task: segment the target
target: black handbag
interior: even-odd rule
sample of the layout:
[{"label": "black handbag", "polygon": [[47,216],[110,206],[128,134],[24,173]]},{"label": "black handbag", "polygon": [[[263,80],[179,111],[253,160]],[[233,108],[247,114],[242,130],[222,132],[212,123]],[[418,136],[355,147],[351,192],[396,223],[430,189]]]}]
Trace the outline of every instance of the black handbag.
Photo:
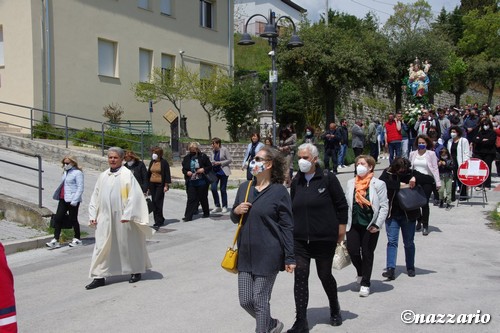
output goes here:
[{"label": "black handbag", "polygon": [[426,195],[421,185],[416,185],[413,189],[409,188],[403,188],[398,191],[397,196],[400,206],[403,210],[408,211],[415,210],[420,208],[427,204],[428,200]]},{"label": "black handbag", "polygon": [[149,215],[154,209],[154,205],[150,197],[146,197],[146,199],[148,210]]},{"label": "black handbag", "polygon": [[218,179],[217,175],[216,174],[213,170],[209,170],[205,175],[207,181],[211,184],[217,181]]},{"label": "black handbag", "polygon": [[[61,229],[72,229],[73,227],[73,223],[70,218],[69,216],[70,215],[66,213],[64,217],[62,222]],[[56,214],[52,214],[51,216],[50,225],[49,223],[50,228],[55,228],[55,218]]]}]

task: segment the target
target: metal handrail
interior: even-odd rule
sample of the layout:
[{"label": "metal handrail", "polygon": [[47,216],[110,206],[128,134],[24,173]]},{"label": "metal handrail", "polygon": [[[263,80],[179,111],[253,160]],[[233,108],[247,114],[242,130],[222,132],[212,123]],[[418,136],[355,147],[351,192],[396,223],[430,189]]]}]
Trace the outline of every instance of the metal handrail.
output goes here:
[{"label": "metal handrail", "polygon": [[20,167],[26,169],[30,170],[37,171],[38,175],[38,185],[29,184],[29,183],[22,182],[18,180],[6,177],[0,175],[0,179],[4,179],[19,184],[38,189],[38,197],[39,201],[38,206],[42,209],[42,191],[44,190],[42,182],[42,173],[44,172],[42,168],[42,160],[41,155],[28,153],[23,151],[1,146],[0,145],[0,149],[1,149],[13,152],[27,156],[33,157],[37,158],[38,164],[37,168],[30,167],[25,165],[2,159],[0,159],[0,162],[4,162],[4,163]]},{"label": "metal handrail", "polygon": [[[29,110],[31,116],[27,117],[11,113],[0,111],[0,114],[7,115],[14,118],[19,119],[29,120],[30,126],[28,127],[7,122],[3,122],[17,128],[25,129],[30,131],[30,139],[33,140],[35,127],[37,123],[42,123],[43,120],[38,120],[34,117],[35,112],[41,112],[43,115],[64,117],[64,125],[56,123],[50,123],[53,127],[64,131],[65,147],[69,148],[70,134],[73,131],[78,131],[83,128],[73,128],[69,126],[70,120],[77,120],[89,123],[89,127],[93,127],[97,133],[101,136],[100,145],[102,157],[104,156],[106,147],[105,142],[105,137],[112,138],[117,138],[113,136],[105,133],[107,128],[117,128],[129,133],[138,135],[139,136],[138,140],[122,139],[124,141],[137,144],[140,146],[140,153],[141,159],[144,159],[144,150],[145,146],[144,141],[144,136],[146,133],[142,130],[132,128],[107,122],[102,122],[86,118],[59,113],[8,102],[0,101],[0,105],[3,104]],[[75,140],[83,142],[87,142],[89,141],[73,138]],[[97,131],[96,128],[100,128]]]}]

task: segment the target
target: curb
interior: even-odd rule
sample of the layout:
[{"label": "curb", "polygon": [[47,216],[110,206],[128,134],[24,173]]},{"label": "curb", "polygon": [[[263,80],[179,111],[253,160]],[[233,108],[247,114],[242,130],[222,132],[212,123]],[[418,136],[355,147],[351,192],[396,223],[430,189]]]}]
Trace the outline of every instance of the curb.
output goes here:
[{"label": "curb", "polygon": [[33,249],[45,247],[45,243],[50,241],[53,237],[53,235],[48,235],[46,236],[42,236],[36,237],[31,239],[17,240],[10,242],[3,243],[5,250],[6,255]]}]

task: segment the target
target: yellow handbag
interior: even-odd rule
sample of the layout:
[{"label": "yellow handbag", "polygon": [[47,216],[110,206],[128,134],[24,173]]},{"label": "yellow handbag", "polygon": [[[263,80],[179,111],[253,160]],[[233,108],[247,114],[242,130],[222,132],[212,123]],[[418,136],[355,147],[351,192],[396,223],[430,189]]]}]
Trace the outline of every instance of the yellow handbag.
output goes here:
[{"label": "yellow handbag", "polygon": [[[234,274],[238,273],[237,266],[238,254],[238,250],[236,246],[237,241],[242,224],[244,213],[240,217],[240,218],[236,232],[234,238],[232,246],[228,248],[221,263],[221,267],[227,271]],[[251,189],[252,180],[250,180],[248,186],[246,193],[244,202],[246,202],[248,198],[250,187]]]}]

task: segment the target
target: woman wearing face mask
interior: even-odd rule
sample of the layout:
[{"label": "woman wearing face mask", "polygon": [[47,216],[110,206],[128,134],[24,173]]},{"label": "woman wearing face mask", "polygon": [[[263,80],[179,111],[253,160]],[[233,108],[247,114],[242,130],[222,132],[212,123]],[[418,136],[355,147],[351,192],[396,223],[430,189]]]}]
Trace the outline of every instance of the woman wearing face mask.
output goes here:
[{"label": "woman wearing face mask", "polygon": [[147,194],[148,186],[149,186],[148,181],[148,172],[146,166],[134,152],[130,150],[127,150],[124,157],[125,165],[133,174],[136,179],[140,185],[142,190],[145,195]]},{"label": "woman wearing face mask", "polygon": [[72,221],[74,232],[74,238],[69,244],[70,247],[82,245],[82,241],[80,239],[80,226],[78,220],[78,216],[79,206],[82,200],[82,196],[84,188],[84,176],[82,170],[78,165],[76,158],[69,156],[65,156],[61,162],[64,170],[61,183],[53,194],[53,199],[58,200],[59,201],[54,222],[54,238],[45,245],[51,249],[60,247],[59,240],[63,219],[68,218]]},{"label": "woman wearing face mask", "polygon": [[404,158],[398,157],[393,162],[390,167],[383,171],[380,180],[386,183],[389,206],[386,222],[386,231],[388,239],[386,257],[386,271],[381,275],[389,280],[394,280],[396,277],[395,271],[397,259],[399,236],[399,230],[401,230],[404,245],[406,269],[409,277],[415,277],[415,246],[414,242],[415,230],[415,222],[421,215],[421,210],[419,209],[408,211],[403,210],[400,206],[397,194],[400,189],[407,188],[413,188],[421,177],[421,174],[417,170],[412,170],[410,161]]},{"label": "woman wearing face mask", "polygon": [[154,228],[157,229],[164,224],[165,219],[163,215],[164,194],[169,190],[169,185],[171,182],[171,176],[169,163],[163,158],[163,150],[159,147],[153,147],[152,152],[151,161],[148,168],[147,179],[149,183],[149,187],[148,191],[151,196],[151,200],[153,204]]},{"label": "woman wearing face mask", "polygon": [[[455,125],[450,127],[450,138],[447,143],[447,148],[453,161],[454,168],[453,173],[455,186],[459,186],[460,190],[460,194],[459,201],[467,200],[467,186],[463,185],[460,181],[458,177],[458,168],[466,161],[470,159],[470,149],[469,142],[466,138],[461,136],[463,132],[461,127]],[[455,187],[452,188],[452,194],[456,193],[455,192]]]},{"label": "woman wearing face mask", "polygon": [[311,144],[306,143],[299,146],[298,151],[298,159],[299,171],[292,180],[291,193],[294,222],[294,245],[296,264],[294,280],[294,295],[296,310],[296,321],[288,332],[293,333],[308,332],[307,308],[309,296],[308,283],[311,259],[315,259],[315,264],[318,276],[328,298],[330,311],[330,325],[339,327],[342,323],[341,314],[337,291],[337,283],[332,274],[332,262],[337,243],[344,240],[347,220],[348,206],[341,186],[336,176],[332,173],[321,169],[318,164],[318,148]]},{"label": "woman wearing face mask", "polygon": [[282,185],[285,178],[285,162],[281,153],[270,147],[265,147],[258,151],[249,165],[255,183],[252,182],[247,201],[244,196],[248,189],[249,181],[245,182],[239,187],[231,213],[231,220],[235,223],[239,223],[240,217],[244,214],[243,222],[238,239],[238,290],[240,306],[252,316],[256,322],[255,332],[281,332],[283,328],[283,323],[271,317],[270,300],[274,283],[279,271],[293,272],[295,265],[293,246],[293,222],[290,197],[286,188]]},{"label": "woman wearing face mask", "polygon": [[355,159],[356,170],[356,174],[355,178],[348,181],[347,186],[346,196],[349,207],[347,229],[347,247],[353,264],[357,272],[357,282],[360,286],[359,296],[364,297],[369,296],[370,290],[370,282],[374,257],[374,253],[378,240],[380,230],[386,219],[388,212],[388,204],[387,189],[385,183],[374,176],[374,170],[376,163],[373,157],[366,155],[360,155]]},{"label": "woman wearing face mask", "polygon": [[213,168],[213,167],[208,156],[200,151],[198,142],[191,142],[188,146],[189,153],[183,158],[182,165],[182,172],[185,177],[187,193],[187,200],[184,218],[182,220],[185,222],[191,221],[193,216],[198,208],[198,204],[201,204],[203,212],[203,218],[208,218],[210,215],[208,199],[209,183],[204,175]]},{"label": "woman wearing face mask", "polygon": [[429,224],[430,209],[429,208],[429,199],[434,187],[439,190],[441,183],[439,175],[439,171],[437,163],[438,161],[437,157],[434,151],[432,151],[433,143],[427,135],[422,134],[417,136],[415,143],[415,150],[410,153],[410,160],[413,169],[419,172],[422,176],[417,183],[421,184],[427,197],[427,204],[422,207],[422,215],[417,224],[416,229],[418,232],[422,228],[422,235],[427,236],[429,232],[428,228]]},{"label": "woman wearing face mask", "polygon": [[251,180],[253,176],[252,175],[249,168],[248,169],[249,163],[255,156],[258,151],[264,147],[264,145],[260,140],[260,134],[256,132],[255,132],[251,134],[251,142],[247,147],[244,157],[242,165],[242,170],[246,169],[247,179],[247,180]]},{"label": "woman wearing face mask", "polygon": [[[476,134],[472,139],[474,146],[473,157],[478,158],[482,160],[487,164],[490,171],[486,180],[483,184],[484,188],[491,189],[491,178],[492,164],[495,159],[496,155],[496,134],[493,128],[492,121],[488,118],[482,118],[480,121],[478,130]],[[475,190],[480,190],[483,189],[479,187]]]},{"label": "woman wearing face mask", "polygon": [[308,126],[307,126],[305,130],[305,134],[303,139],[303,143],[308,143],[315,144],[316,139],[314,135],[314,130],[312,127]]}]

